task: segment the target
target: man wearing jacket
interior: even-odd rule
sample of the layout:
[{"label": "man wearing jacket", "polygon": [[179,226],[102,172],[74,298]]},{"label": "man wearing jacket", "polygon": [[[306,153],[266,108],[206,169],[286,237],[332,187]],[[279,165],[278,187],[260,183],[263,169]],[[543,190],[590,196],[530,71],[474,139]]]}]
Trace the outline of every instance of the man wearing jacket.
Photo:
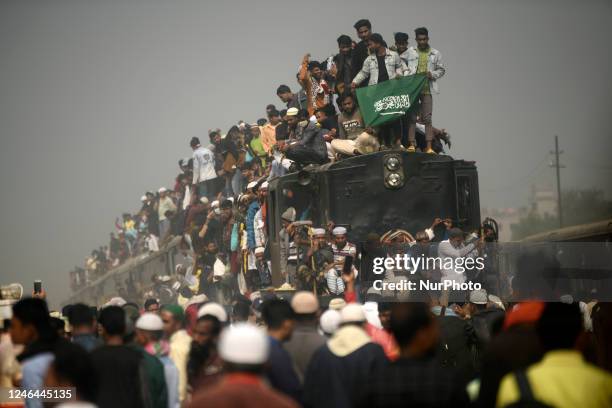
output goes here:
[{"label": "man wearing jacket", "polygon": [[395,51],[392,51],[387,48],[381,35],[375,32],[368,39],[368,46],[371,54],[364,60],[363,65],[361,69],[354,78],[351,85],[353,89],[362,82],[369,76],[368,86],[376,84],[390,79],[394,79],[399,76],[403,76],[407,75],[408,69],[406,65]]},{"label": "man wearing jacket", "polygon": [[[368,46],[370,50],[370,54],[365,60],[361,69],[352,81],[351,88],[354,89],[369,76],[368,86],[375,85],[382,82],[407,75],[408,70],[406,65],[402,60],[397,52],[389,50],[380,34],[376,33],[370,36],[368,40]],[[392,122],[392,123],[381,126],[378,132],[381,143],[389,147],[397,145],[400,135],[400,129],[399,122]]]},{"label": "man wearing jacket", "polygon": [[[425,124],[426,142],[426,153],[435,153],[432,147],[433,134],[432,121],[432,109],[433,105],[432,98],[433,93],[439,93],[437,80],[445,74],[445,68],[443,64],[441,53],[437,50],[430,47],[429,44],[428,30],[424,27],[415,29],[415,34],[417,47],[410,47],[407,52],[408,70],[408,75],[421,74],[427,74],[427,82],[424,87],[419,98],[420,106],[420,119]],[[408,131],[409,145],[408,151],[415,152],[415,135],[417,114],[413,111],[410,115],[409,120],[409,127]]]},{"label": "man wearing jacket", "polygon": [[289,144],[285,143],[281,144],[281,149],[287,158],[303,165],[311,163],[322,164],[328,161],[327,152],[327,148],[322,135],[321,129],[314,124],[309,122],[299,122],[298,113],[298,108],[292,108],[287,111],[287,120],[289,131]]}]

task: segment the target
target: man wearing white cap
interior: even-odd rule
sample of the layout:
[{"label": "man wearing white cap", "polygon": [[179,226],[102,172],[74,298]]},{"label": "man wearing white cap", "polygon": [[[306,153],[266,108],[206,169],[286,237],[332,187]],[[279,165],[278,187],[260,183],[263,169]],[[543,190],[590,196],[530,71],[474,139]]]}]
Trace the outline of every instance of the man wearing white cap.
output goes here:
[{"label": "man wearing white cap", "polygon": [[281,220],[283,227],[279,232],[280,244],[280,266],[281,276],[285,279],[287,284],[292,285],[294,284],[298,261],[297,252],[297,248],[295,240],[297,230],[293,225],[296,218],[296,210],[292,207],[288,207],[281,215]]},{"label": "man wearing white cap", "polygon": [[290,108],[287,112],[287,121],[289,133],[289,144],[278,144],[281,150],[287,158],[303,165],[312,163],[317,164],[322,164],[328,161],[326,144],[321,130],[316,124],[309,122],[299,122],[298,112],[298,108]]},{"label": "man wearing white cap", "polygon": [[163,334],[163,322],[160,316],[154,313],[146,313],[141,315],[135,323],[135,341],[143,348],[145,352],[152,356],[157,357],[162,364],[164,371],[165,383],[167,391],[167,408],[177,408],[180,406],[179,393],[179,373],[177,368],[168,355],[169,351],[168,343],[162,340]]},{"label": "man wearing white cap", "polygon": [[272,286],[271,262],[265,259],[265,250],[262,246],[255,248],[254,252],[255,256],[255,262],[257,270],[259,277],[259,284],[261,288],[266,288]]},{"label": "man wearing white cap", "polygon": [[329,341],[314,354],[307,369],[304,386],[304,402],[306,406],[328,408],[344,407],[348,408],[357,405],[357,399],[360,392],[359,387],[367,382],[372,373],[386,365],[387,361],[383,350],[379,345],[372,342],[364,329],[366,322],[366,317],[361,304],[352,303],[341,309],[341,326],[335,332]]},{"label": "man wearing white cap", "polygon": [[337,226],[332,231],[334,241],[331,246],[333,252],[335,268],[341,274],[344,264],[346,256],[351,256],[353,259],[353,269],[357,269],[354,266],[357,260],[356,258],[357,250],[355,245],[347,241],[347,229],[341,226]]},{"label": "man wearing white cap", "polygon": [[295,366],[297,375],[301,382],[303,381],[306,369],[314,352],[325,343],[325,338],[317,332],[317,324],[319,308],[319,303],[317,298],[313,293],[306,291],[300,291],[295,294],[291,300],[291,306],[294,313],[295,323],[293,332],[291,338],[283,345],[292,358]]},{"label": "man wearing white cap", "polygon": [[236,408],[240,407],[269,408],[293,408],[299,406],[287,397],[269,388],[263,381],[261,377],[269,354],[269,343],[263,331],[255,326],[247,323],[239,323],[222,332],[219,343],[219,353],[225,364],[226,375],[218,384],[201,390],[195,394],[189,407],[195,407]]},{"label": "man wearing white cap", "polygon": [[175,212],[177,209],[177,207],[169,196],[165,187],[161,187],[158,191],[159,195],[158,209],[159,231],[159,237],[162,242],[166,236],[169,232],[171,223],[169,219],[165,216],[168,211]]},{"label": "man wearing white cap", "polygon": [[312,228],[312,244],[308,250],[306,256],[308,265],[312,267],[313,265],[317,273],[325,271],[324,265],[330,257],[333,259],[333,253],[327,239],[327,231],[323,228]]},{"label": "man wearing white cap", "polygon": [[[491,339],[494,329],[499,322],[503,321],[505,316],[505,312],[497,307],[488,307],[489,300],[487,292],[483,289],[470,291],[468,302],[464,307],[463,314],[468,327],[467,333],[472,333],[475,338],[475,342],[480,350],[483,351],[485,347]],[[482,353],[478,354],[482,357]]]}]

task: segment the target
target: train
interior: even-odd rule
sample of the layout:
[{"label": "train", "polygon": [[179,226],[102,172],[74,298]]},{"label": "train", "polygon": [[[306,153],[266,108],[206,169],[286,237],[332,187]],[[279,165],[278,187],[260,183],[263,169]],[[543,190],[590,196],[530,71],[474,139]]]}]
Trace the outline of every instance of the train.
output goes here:
[{"label": "train", "polygon": [[[308,220],[315,226],[325,226],[330,222],[347,228],[349,241],[356,243],[364,242],[368,234],[373,232],[381,234],[392,229],[402,229],[414,233],[429,226],[435,217],[453,219],[453,224],[467,231],[477,230],[481,225],[477,168],[475,162],[455,159],[450,156],[421,153],[410,153],[404,150],[386,150],[317,166],[309,166],[269,181],[267,204],[268,239],[272,266],[272,282],[274,287],[280,287],[284,281],[280,274],[280,242],[279,233],[282,227],[281,214],[289,207],[295,208],[298,220]],[[182,262],[184,256],[179,247],[180,238],[176,238],[158,252],[141,255],[112,270],[87,286],[74,292],[65,304],[83,301],[100,305],[118,294],[118,289],[125,288],[128,282],[136,282],[141,290],[152,288],[152,276],[174,275],[176,266]]]}]

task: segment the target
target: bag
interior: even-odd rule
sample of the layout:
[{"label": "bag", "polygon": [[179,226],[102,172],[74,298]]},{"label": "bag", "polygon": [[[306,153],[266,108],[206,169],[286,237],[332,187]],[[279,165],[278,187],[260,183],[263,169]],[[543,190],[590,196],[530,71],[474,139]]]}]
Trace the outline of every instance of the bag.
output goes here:
[{"label": "bag", "polygon": [[506,405],[507,408],[552,408],[552,406],[541,402],[536,400],[534,396],[528,379],[524,370],[517,370],[514,374],[519,390],[520,395],[520,399],[513,403]]}]

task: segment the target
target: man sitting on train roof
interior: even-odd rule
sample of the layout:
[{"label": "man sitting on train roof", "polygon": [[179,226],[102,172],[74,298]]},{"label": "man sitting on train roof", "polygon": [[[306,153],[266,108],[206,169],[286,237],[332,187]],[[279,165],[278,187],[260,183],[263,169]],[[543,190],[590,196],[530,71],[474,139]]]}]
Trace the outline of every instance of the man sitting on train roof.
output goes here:
[{"label": "man sitting on train roof", "polygon": [[316,164],[322,164],[328,161],[326,145],[320,128],[313,123],[306,121],[300,121],[298,114],[299,112],[297,108],[290,108],[287,112],[288,139],[279,143],[280,150],[284,153],[287,158],[294,161],[299,165]]}]

